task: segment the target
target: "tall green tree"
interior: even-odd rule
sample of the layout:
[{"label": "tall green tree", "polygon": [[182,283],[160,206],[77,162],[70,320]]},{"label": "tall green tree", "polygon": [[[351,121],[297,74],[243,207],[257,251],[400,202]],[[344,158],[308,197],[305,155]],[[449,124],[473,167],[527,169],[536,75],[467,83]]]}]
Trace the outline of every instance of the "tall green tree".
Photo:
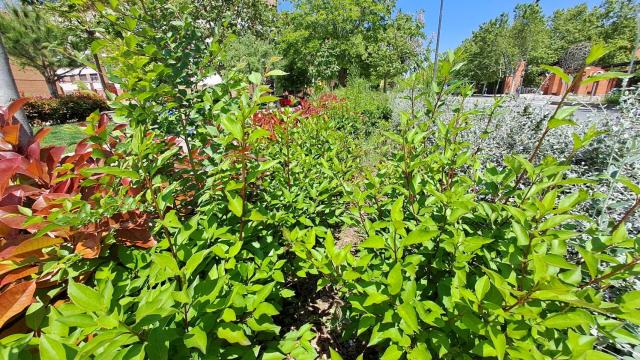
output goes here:
[{"label": "tall green tree", "polygon": [[56,83],[64,74],[57,71],[61,69],[74,67],[79,64],[75,55],[78,48],[77,41],[41,7],[33,6],[11,6],[7,11],[0,14],[0,29],[7,51],[11,57],[21,65],[34,68],[43,76],[47,84],[51,96],[55,97],[59,96]]},{"label": "tall green tree", "polygon": [[468,78],[483,86],[483,90],[489,84],[495,84],[494,92],[496,92],[500,82],[504,77],[512,73],[516,63],[518,55],[511,33],[511,27],[508,13],[504,13],[499,16],[481,25],[478,30],[473,33],[471,38],[463,45],[462,52],[466,54],[467,60],[464,69]]},{"label": "tall green tree", "polygon": [[[402,71],[402,65],[398,65],[398,61],[403,62],[409,49],[408,43],[415,28],[408,23],[419,23],[416,19],[403,15],[393,16],[396,11],[396,2],[391,0],[294,0],[292,10],[282,14],[279,40],[280,50],[286,62],[286,69],[291,75],[287,78],[296,82],[296,86],[304,86],[318,82],[335,80],[344,85],[348,75],[383,78]],[[374,53],[374,49],[390,54],[396,61],[393,65],[380,61],[380,52]]]},{"label": "tall green tree", "polygon": [[416,62],[421,51],[424,34],[422,31],[422,25],[414,20],[412,16],[405,14],[399,14],[387,24],[383,25],[382,29],[374,35],[374,41],[368,44],[368,52],[367,61],[371,68],[372,76],[377,80],[381,80],[383,84],[383,91],[386,92],[388,81],[404,73],[409,70],[410,66]]},{"label": "tall green tree", "polygon": [[214,36],[224,41],[229,35],[244,35],[248,34],[261,39],[267,39],[273,36],[274,29],[276,22],[277,10],[274,3],[264,0],[170,0],[190,4],[190,16],[197,20],[198,25],[205,28],[208,32],[209,36]]},{"label": "tall green tree", "polygon": [[263,73],[268,66],[273,64],[273,59],[279,56],[277,50],[272,40],[263,39],[250,33],[249,33],[232,38],[228,43],[222,56],[222,62],[228,64],[228,68],[239,67],[244,71],[248,73],[256,72]]},{"label": "tall green tree", "polygon": [[556,61],[569,49],[576,44],[585,43],[594,43],[602,41],[602,29],[600,25],[600,19],[599,12],[594,9],[590,9],[586,2],[570,8],[555,10],[549,20],[551,39],[552,62]]},{"label": "tall green tree", "polygon": [[[526,62],[527,66],[525,69],[525,85],[533,85],[542,71],[536,66],[543,64],[549,63],[552,57],[551,46],[551,33],[547,25],[547,21],[540,5],[537,1],[533,3],[525,3],[516,5],[514,12],[514,17],[511,29],[511,34],[517,54],[517,62],[521,61]],[[514,67],[512,76],[515,76],[516,66]],[[512,92],[516,89],[507,89]]]},{"label": "tall green tree", "polygon": [[601,59],[600,63],[605,64],[612,64],[626,62],[630,60],[634,46],[637,22],[637,12],[640,6],[635,0],[603,0],[596,10],[599,12],[600,27],[602,30],[602,38],[606,44],[611,50],[606,56]]}]

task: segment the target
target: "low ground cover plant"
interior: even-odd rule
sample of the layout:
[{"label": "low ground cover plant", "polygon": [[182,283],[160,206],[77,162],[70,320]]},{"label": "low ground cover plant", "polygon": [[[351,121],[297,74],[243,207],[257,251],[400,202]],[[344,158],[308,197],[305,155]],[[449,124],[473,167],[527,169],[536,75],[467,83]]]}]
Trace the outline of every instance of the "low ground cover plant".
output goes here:
[{"label": "low ground cover plant", "polygon": [[[541,123],[542,130],[530,154],[507,154],[499,161],[489,161],[464,135],[475,122],[491,119],[491,112],[468,105],[473,86],[455,79],[459,64],[453,54],[440,63],[437,82],[418,84],[410,99],[414,106],[395,122],[378,118],[375,127],[341,100],[306,115],[294,110],[265,111],[277,102],[264,80],[283,74],[277,69],[245,76],[231,71],[223,83],[202,89],[198,84],[213,72],[222,48],[208,43],[180,5],[111,2],[100,5],[101,15],[118,24],[118,32],[107,41],[96,41],[93,49],[105,55],[107,69],[127,91],[113,103],[116,117],[126,119],[130,126],[107,135],[104,122],[97,122],[86,143],[93,148],[80,163],[63,163],[48,169],[77,185],[69,202],[56,203],[56,211],[38,214],[36,205],[22,200],[15,208],[28,222],[67,226],[70,236],[85,236],[81,247],[55,243],[37,248],[47,258],[44,264],[30,259],[3,259],[3,266],[36,266],[0,292],[1,316],[9,323],[25,322],[23,327],[5,329],[0,340],[0,351],[5,358],[228,359],[431,359],[509,358],[514,359],[613,359],[615,354],[632,356],[640,323],[640,291],[620,285],[640,272],[639,237],[626,226],[640,205],[638,200],[599,227],[579,205],[599,195],[585,186],[592,181],[572,174],[571,157],[580,154],[595,137],[579,134],[566,154],[542,156],[539,152],[549,133],[571,124],[573,110],[561,105]],[[31,229],[20,218],[20,235],[28,238],[53,237],[57,228]],[[640,200],[640,187],[621,177],[618,182]],[[54,290],[38,286],[54,268]],[[22,172],[6,179],[7,188],[23,184]],[[9,146],[13,132],[3,131],[7,151],[19,153]],[[593,62],[606,51],[596,46],[589,58]],[[10,251],[11,238],[3,236],[1,252]],[[571,85],[578,81],[554,68]]]}]

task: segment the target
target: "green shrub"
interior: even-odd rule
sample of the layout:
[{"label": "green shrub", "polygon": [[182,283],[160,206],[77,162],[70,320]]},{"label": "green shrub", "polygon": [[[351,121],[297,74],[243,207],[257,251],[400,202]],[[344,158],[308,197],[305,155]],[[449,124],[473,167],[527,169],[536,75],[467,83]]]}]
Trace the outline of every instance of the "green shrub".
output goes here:
[{"label": "green shrub", "polygon": [[355,78],[357,79],[350,79],[346,87],[338,89],[335,93],[340,97],[345,98],[350,110],[354,112],[365,116],[372,126],[382,121],[391,119],[392,110],[390,104],[388,95],[379,91],[373,90],[371,85],[367,80]]},{"label": "green shrub", "polygon": [[[115,102],[116,114],[129,120],[132,128],[115,145],[117,156],[104,150],[104,166],[86,172],[87,193],[98,183],[111,190],[98,192],[101,206],[132,209],[146,216],[150,225],[129,220],[114,232],[100,234],[101,263],[90,262],[97,270],[88,276],[75,276],[84,264],[68,248],[59,249],[61,261],[42,270],[46,280],[67,287],[59,293],[37,290],[25,317],[29,331],[0,339],[0,351],[8,358],[41,358],[264,359],[371,358],[394,359],[608,359],[619,344],[640,344],[635,326],[640,324],[640,291],[619,286],[621,281],[640,274],[639,237],[628,233],[625,222],[640,205],[640,187],[624,179],[620,182],[639,198],[622,216],[601,229],[578,206],[601,195],[589,191],[590,180],[573,177],[570,162],[598,133],[575,136],[565,158],[539,158],[540,145],[556,127],[571,125],[574,107],[559,107],[542,125],[545,129],[528,157],[512,154],[499,164],[482,163],[477,147],[461,138],[480,110],[466,108],[473,87],[451,80],[459,67],[453,55],[441,62],[439,82],[422,84],[414,94],[425,109],[402,114],[395,129],[379,118],[380,126],[372,126],[362,110],[384,104],[381,98],[361,88],[338,108],[307,118],[286,111],[274,113],[281,120],[271,133],[251,120],[260,109],[276,100],[264,84],[266,78],[283,74],[279,71],[231,77],[213,88],[197,88],[221,50],[202,41],[207,37],[185,13],[188,1],[174,7],[148,1],[143,11],[133,2],[128,15],[112,2],[102,5],[118,24],[118,36],[93,44],[126,92]],[[54,213],[21,211],[32,226],[43,220],[77,227],[84,220],[101,220],[87,206],[65,207]],[[147,229],[158,244],[148,251],[124,246],[113,239],[120,231]],[[381,155],[372,163],[363,162],[369,150]],[[362,140],[386,138],[370,147]],[[591,60],[604,54],[596,48]],[[111,174],[106,182],[95,175]]]},{"label": "green shrub", "polygon": [[40,125],[44,124],[51,125],[62,124],[80,121],[85,121],[88,116],[95,111],[108,111],[109,107],[105,99],[92,92],[81,92],[76,94],[64,95],[58,98],[37,98],[32,100],[24,106],[25,113],[30,122],[35,125]]},{"label": "green shrub", "polygon": [[615,89],[610,92],[606,94],[604,100],[605,104],[615,106],[620,105],[620,101],[622,96],[622,91],[619,89]]}]

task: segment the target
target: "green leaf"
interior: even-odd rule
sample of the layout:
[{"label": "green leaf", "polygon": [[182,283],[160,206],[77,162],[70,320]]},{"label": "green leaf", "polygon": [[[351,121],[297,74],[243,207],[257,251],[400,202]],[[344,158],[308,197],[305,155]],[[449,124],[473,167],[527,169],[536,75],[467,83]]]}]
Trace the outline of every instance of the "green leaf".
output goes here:
[{"label": "green leaf", "polygon": [[557,227],[558,226],[568,221],[569,220],[577,218],[577,217],[573,215],[564,214],[562,215],[556,215],[551,217],[546,220],[541,224],[538,226],[539,231],[542,231]]},{"label": "green leaf", "polygon": [[[255,140],[269,135],[271,133],[270,132],[262,128],[256,129],[257,132],[254,136],[255,130],[250,137],[251,140]],[[272,103],[278,101],[279,99],[278,97],[267,95],[269,96],[261,96],[258,101],[259,104],[270,103]]]},{"label": "green leaf", "polygon": [[614,244],[618,244],[624,242],[628,239],[628,234],[625,226],[620,226],[616,228],[616,229],[612,234],[611,239],[611,243]]},{"label": "green leaf", "polygon": [[48,335],[44,334],[39,338],[39,354],[41,359],[46,360],[58,360],[67,358],[65,350],[63,345],[52,337]]},{"label": "green leaf", "polygon": [[178,218],[175,210],[172,210],[167,213],[162,221],[162,224],[169,228],[173,229],[177,229],[182,228],[182,224]]},{"label": "green leaf", "polygon": [[527,246],[530,242],[530,240],[528,232],[523,226],[516,222],[512,222],[512,227],[516,236],[517,240],[517,245],[522,246]]},{"label": "green leaf", "polygon": [[619,72],[607,72],[599,74],[590,76],[580,82],[580,85],[585,85],[605,80],[624,78],[629,78],[630,76],[631,75],[625,73]]},{"label": "green leaf", "polygon": [[491,284],[489,278],[485,275],[484,275],[476,281],[475,286],[475,294],[479,301],[481,301],[490,289]]},{"label": "green leaf", "polygon": [[29,217],[33,214],[31,209],[18,205],[18,210],[21,214]]},{"label": "green leaf", "polygon": [[579,106],[562,106],[555,115],[554,118],[557,119],[561,119],[563,120],[568,118],[572,116],[579,108]]},{"label": "green leaf", "polygon": [[243,140],[243,130],[241,121],[233,115],[229,114],[221,117],[221,123],[224,129],[228,132],[232,134],[235,139],[239,140]]},{"label": "green leaf", "polygon": [[549,121],[547,126],[549,129],[553,129],[564,126],[568,125],[571,126],[576,126],[576,124],[573,120],[553,118]]},{"label": "green leaf", "polygon": [[179,274],[180,270],[176,262],[171,253],[167,252],[155,253],[153,257],[153,262],[157,264],[170,272],[170,274],[174,276]]},{"label": "green leaf", "polygon": [[385,243],[384,239],[380,236],[375,234],[370,236],[367,239],[358,245],[361,247],[364,248],[371,248],[375,249],[379,248],[383,248],[385,247]]},{"label": "green leaf", "polygon": [[380,358],[380,360],[395,360],[400,359],[403,354],[403,352],[399,349],[397,345],[393,344],[389,346]]},{"label": "green leaf", "polygon": [[136,180],[140,178],[139,174],[135,171],[123,169],[115,167],[96,167],[94,168],[85,168],[80,171],[83,176],[89,176],[95,174],[104,174],[117,176],[129,178]]},{"label": "green leaf", "polygon": [[206,354],[207,346],[207,334],[200,326],[196,326],[189,330],[184,339],[184,343],[187,347],[199,349],[203,354]]},{"label": "green leaf", "polygon": [[635,195],[639,195],[640,197],[640,186],[637,185],[632,182],[629,178],[625,177],[619,177],[618,180],[619,182],[631,190]]},{"label": "green leaf", "polygon": [[95,290],[89,287],[82,284],[78,284],[71,279],[70,278],[68,288],[68,294],[71,299],[73,303],[89,311],[96,311],[105,310],[106,308],[101,295]]},{"label": "green leaf", "polygon": [[591,48],[590,52],[585,61],[586,65],[590,65],[592,64],[601,58],[609,52],[611,51],[611,49],[606,47],[604,43],[595,43]]},{"label": "green leaf", "polygon": [[504,359],[504,357],[506,350],[506,338],[503,332],[496,328],[492,327],[489,330],[489,334],[492,341],[493,346],[496,352],[496,355],[498,358],[500,360]]},{"label": "green leaf", "polygon": [[634,290],[636,291],[632,291],[625,294],[621,297],[621,304],[628,308],[640,308],[640,290]]},{"label": "green leaf", "polygon": [[281,70],[276,69],[269,71],[266,75],[267,77],[278,76],[284,76],[289,74]]},{"label": "green leaf", "polygon": [[440,233],[435,230],[416,229],[408,234],[402,241],[401,246],[408,246],[420,243],[424,245]]},{"label": "green leaf", "polygon": [[430,353],[426,344],[422,342],[418,342],[413,349],[410,350],[407,355],[407,359],[410,360],[431,360],[432,358],[431,353]]},{"label": "green leaf", "polygon": [[405,331],[409,334],[413,334],[419,331],[420,329],[416,314],[414,307],[410,304],[405,302],[397,307],[398,313],[406,326]]},{"label": "green leaf", "polygon": [[240,326],[236,324],[222,324],[217,330],[217,336],[233,344],[237,344],[245,346],[251,345],[251,343]]},{"label": "green leaf", "polygon": [[206,249],[198,252],[189,257],[186,264],[184,268],[185,275],[188,277],[192,275],[193,271],[195,271],[198,266],[202,261],[209,253],[212,249]]},{"label": "green leaf", "polygon": [[571,83],[571,79],[569,75],[564,72],[561,68],[557,66],[541,65],[541,69],[542,68],[556,75],[562,79],[566,84],[570,84]]},{"label": "green leaf", "polygon": [[55,320],[67,326],[72,327],[89,328],[94,327],[97,325],[96,321],[91,315],[87,314],[75,314],[61,317]]},{"label": "green leaf", "polygon": [[595,350],[587,350],[583,355],[582,359],[589,360],[616,360],[619,358],[618,357],[605,353]]},{"label": "green leaf", "polygon": [[591,277],[594,278],[598,275],[599,267],[599,262],[598,258],[589,251],[583,248],[578,246],[577,249],[580,254],[584,260],[587,267],[589,271]]},{"label": "green leaf", "polygon": [[369,294],[368,295],[363,304],[363,306],[368,306],[382,303],[390,299],[389,298],[388,296],[378,292],[373,292]]},{"label": "green leaf", "polygon": [[250,74],[248,78],[251,83],[256,84],[256,85],[261,83],[262,81],[262,77],[259,73],[255,72],[254,72]]},{"label": "green leaf", "polygon": [[242,198],[238,196],[227,193],[228,205],[229,210],[237,216],[237,217],[241,217],[243,213],[243,205]]},{"label": "green leaf", "polygon": [[393,295],[397,294],[401,291],[403,280],[402,269],[402,265],[398,261],[394,266],[389,273],[388,278],[387,276],[387,281],[389,285],[388,287],[389,293]]},{"label": "green leaf", "polygon": [[236,314],[234,310],[230,308],[226,308],[223,312],[221,319],[225,322],[232,322],[236,320]]},{"label": "green leaf", "polygon": [[577,265],[569,263],[565,258],[559,255],[553,254],[547,254],[543,256],[544,261],[548,264],[562,269],[567,269],[571,270],[576,269]]},{"label": "green leaf", "polygon": [[332,348],[330,346],[330,356],[331,360],[343,360],[342,356]]},{"label": "green leaf", "polygon": [[546,319],[542,322],[542,325],[549,328],[562,329],[577,327],[590,324],[590,320],[588,316],[584,316],[584,312],[577,312],[564,313],[558,314],[550,317]]},{"label": "green leaf", "polygon": [[392,206],[391,211],[391,217],[392,221],[396,227],[398,230],[398,228],[402,228],[404,226],[403,222],[404,218],[403,207],[404,199],[405,198],[401,197],[396,200]]}]

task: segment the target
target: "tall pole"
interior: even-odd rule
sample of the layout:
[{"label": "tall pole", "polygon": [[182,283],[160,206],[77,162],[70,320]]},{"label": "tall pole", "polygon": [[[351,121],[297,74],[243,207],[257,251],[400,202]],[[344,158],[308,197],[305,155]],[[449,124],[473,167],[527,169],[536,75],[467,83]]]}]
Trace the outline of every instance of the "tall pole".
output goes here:
[{"label": "tall pole", "polygon": [[433,78],[433,82],[437,82],[437,74],[438,66],[439,52],[440,40],[443,11],[444,0],[440,0],[439,18],[438,22],[438,26],[436,42],[435,55],[434,65]]},{"label": "tall pole", "polygon": [[[15,80],[12,73],[8,56],[2,41],[2,37],[0,35],[0,106],[8,106],[12,101],[16,100],[20,97]],[[33,134],[30,126],[23,111],[18,111],[15,116],[22,126],[27,135]],[[21,133],[21,137],[26,134]]]}]

